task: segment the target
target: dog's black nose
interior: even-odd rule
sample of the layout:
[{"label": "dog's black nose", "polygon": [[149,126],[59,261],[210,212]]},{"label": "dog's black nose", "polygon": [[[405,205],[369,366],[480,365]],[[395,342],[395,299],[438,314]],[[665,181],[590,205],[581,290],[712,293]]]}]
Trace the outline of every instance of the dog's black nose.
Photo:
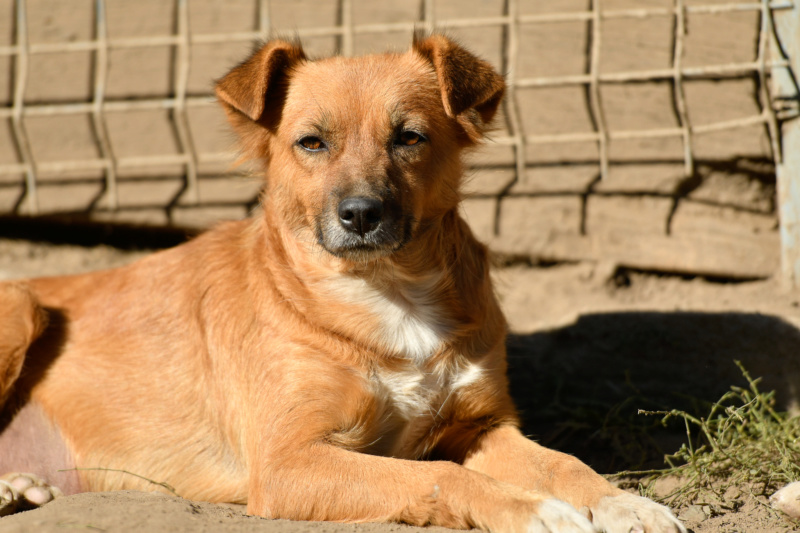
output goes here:
[{"label": "dog's black nose", "polygon": [[383,202],[377,199],[364,197],[350,197],[341,201],[338,207],[338,215],[342,226],[349,231],[359,234],[362,237],[379,226],[383,216]]}]

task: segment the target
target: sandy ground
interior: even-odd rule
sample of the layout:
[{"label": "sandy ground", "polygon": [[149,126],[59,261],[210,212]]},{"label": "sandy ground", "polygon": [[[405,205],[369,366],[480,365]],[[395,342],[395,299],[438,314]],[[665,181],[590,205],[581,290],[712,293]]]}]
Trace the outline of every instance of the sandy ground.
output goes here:
[{"label": "sandy ground", "polygon": [[[657,464],[658,453],[676,451],[682,435],[666,430],[653,442],[640,442],[623,433],[630,430],[623,419],[618,427],[603,416],[627,400],[631,403],[623,417],[634,416],[636,408],[686,407],[685,397],[713,401],[731,385],[744,382],[732,360],[741,359],[754,376],[763,376],[765,386],[777,390],[779,403],[787,409],[797,405],[800,377],[796,355],[800,350],[800,294],[785,291],[775,280],[730,283],[617,270],[612,265],[579,263],[544,267],[520,264],[501,266],[495,270],[496,286],[513,332],[508,344],[512,391],[522,412],[527,433],[547,444],[575,454],[605,473]],[[123,492],[78,495],[64,498],[41,509],[0,519],[0,531],[59,531],[77,529],[93,531],[249,531],[326,532],[373,531],[385,533],[407,527],[395,525],[345,525],[267,521],[245,516],[240,509],[178,499],[169,495]],[[85,247],[0,239],[0,279],[78,272],[123,264],[149,253],[101,246]],[[724,532],[789,531],[794,527],[765,506],[766,499],[733,494],[742,503],[738,511],[719,514],[719,509],[697,506],[676,510],[694,532]]]}]

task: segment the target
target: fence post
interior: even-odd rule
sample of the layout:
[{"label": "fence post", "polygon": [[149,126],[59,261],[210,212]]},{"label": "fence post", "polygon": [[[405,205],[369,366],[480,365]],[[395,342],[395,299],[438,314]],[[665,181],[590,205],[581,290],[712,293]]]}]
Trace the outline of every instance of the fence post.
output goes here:
[{"label": "fence post", "polygon": [[789,62],[788,67],[774,68],[772,72],[772,88],[775,102],[778,106],[779,117],[784,119],[781,125],[781,153],[776,154],[777,197],[780,225],[781,249],[781,273],[784,284],[791,289],[800,289],[800,118],[798,114],[798,88],[796,75],[800,72],[800,10],[796,1],[790,9],[774,10],[773,15],[778,42],[773,39],[771,44],[772,60],[776,61],[786,57]]}]

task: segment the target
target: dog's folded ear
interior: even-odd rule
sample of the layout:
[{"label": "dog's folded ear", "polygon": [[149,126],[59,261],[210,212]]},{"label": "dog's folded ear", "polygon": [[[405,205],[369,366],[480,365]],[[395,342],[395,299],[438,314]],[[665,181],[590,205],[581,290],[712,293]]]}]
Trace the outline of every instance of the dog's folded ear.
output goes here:
[{"label": "dog's folded ear", "polygon": [[445,111],[449,116],[455,118],[472,109],[476,111],[482,124],[473,124],[477,127],[488,125],[495,115],[505,90],[505,79],[487,62],[477,57],[450,39],[442,35],[433,35],[427,36],[415,35],[413,49],[432,64],[438,79]]},{"label": "dog's folded ear", "polygon": [[299,44],[290,43],[282,40],[272,40],[263,45],[242,63],[216,82],[216,95],[221,101],[254,121],[260,120],[265,111],[267,99],[284,89],[282,79],[290,68],[299,62],[306,59],[305,53]]}]

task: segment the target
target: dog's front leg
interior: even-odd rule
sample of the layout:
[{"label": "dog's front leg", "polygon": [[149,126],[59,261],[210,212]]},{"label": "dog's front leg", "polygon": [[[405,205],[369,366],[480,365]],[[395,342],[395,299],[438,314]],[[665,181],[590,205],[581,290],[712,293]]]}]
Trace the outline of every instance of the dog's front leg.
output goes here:
[{"label": "dog's front leg", "polygon": [[667,508],[648,499],[627,493],[615,487],[589,467],[574,457],[557,451],[548,449],[524,437],[515,426],[502,426],[485,433],[476,441],[464,460],[464,466],[502,481],[539,493],[550,494],[573,505],[577,509],[588,510],[594,524],[599,530],[614,533],[644,532],[649,533],[683,533],[687,531]]},{"label": "dog's front leg", "polygon": [[541,533],[550,532],[589,533],[595,530],[585,517],[564,502],[501,482],[448,461],[416,461],[374,456],[346,450],[329,444],[316,443],[294,451],[291,455],[273,459],[270,464],[266,464],[251,478],[248,513],[274,518],[356,522],[379,521],[398,521],[420,526],[430,524],[461,529],[475,527],[498,533]]}]

